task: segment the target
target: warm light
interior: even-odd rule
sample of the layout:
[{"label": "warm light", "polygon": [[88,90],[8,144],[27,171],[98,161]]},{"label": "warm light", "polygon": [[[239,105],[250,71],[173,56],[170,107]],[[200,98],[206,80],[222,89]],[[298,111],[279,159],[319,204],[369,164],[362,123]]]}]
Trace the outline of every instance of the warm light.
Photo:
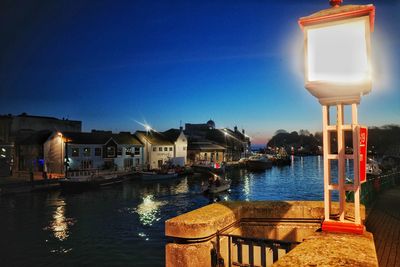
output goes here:
[{"label": "warm light", "polygon": [[307,29],[307,57],[308,81],[322,81],[338,83],[362,83],[371,80],[370,67],[366,38],[366,29],[369,25],[368,17],[364,17],[342,22],[340,24],[326,25],[320,25]]},{"label": "warm light", "polygon": [[348,104],[359,103],[361,96],[370,92],[372,87],[371,54],[370,38],[374,23],[375,9],[373,5],[349,5],[334,7],[317,12],[309,16],[300,18],[298,23],[304,32],[305,78],[305,86],[308,91],[317,98],[322,105]]}]

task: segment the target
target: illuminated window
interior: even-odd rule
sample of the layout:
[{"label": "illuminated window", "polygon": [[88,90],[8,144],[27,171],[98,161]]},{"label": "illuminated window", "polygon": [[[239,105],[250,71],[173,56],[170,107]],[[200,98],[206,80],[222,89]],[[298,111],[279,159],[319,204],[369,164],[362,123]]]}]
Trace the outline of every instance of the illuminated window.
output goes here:
[{"label": "illuminated window", "polygon": [[91,155],[91,149],[89,148],[84,148],[83,151],[83,156],[88,157],[92,156]]},{"label": "illuminated window", "polygon": [[72,156],[75,157],[79,157],[79,148],[72,148]]}]

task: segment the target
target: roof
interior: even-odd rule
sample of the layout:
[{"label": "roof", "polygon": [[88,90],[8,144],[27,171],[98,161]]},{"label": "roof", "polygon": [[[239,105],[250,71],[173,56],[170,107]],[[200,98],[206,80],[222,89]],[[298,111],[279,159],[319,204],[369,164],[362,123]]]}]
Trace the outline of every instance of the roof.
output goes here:
[{"label": "roof", "polygon": [[129,133],[124,133],[114,134],[107,132],[63,132],[63,137],[67,139],[68,143],[81,144],[104,144],[112,138],[115,142],[121,145],[142,145],[142,144],[137,137]]},{"label": "roof", "polygon": [[23,139],[20,141],[19,142],[20,145],[42,145],[48,138],[51,134],[52,132],[48,130],[44,130],[36,132]]},{"label": "roof", "polygon": [[195,142],[189,143],[188,148],[188,150],[193,150],[210,151],[224,151],[225,149],[224,147],[214,143],[206,141],[198,141],[200,142]]},{"label": "roof", "polygon": [[337,7],[334,7],[322,10],[305,17],[301,17],[299,20],[299,24],[302,29],[305,26],[324,22],[335,21],[347,18],[364,16],[368,15],[370,17],[370,21],[371,31],[373,31],[375,12],[375,7],[371,4],[367,5],[345,5]]},{"label": "roof", "polygon": [[171,141],[174,142],[177,140],[181,133],[181,130],[177,129],[174,129],[172,128],[162,133],[163,135]]},{"label": "roof", "polygon": [[148,131],[150,132],[142,131],[137,131],[136,134],[139,138],[141,138],[145,139],[150,143],[153,145],[173,145],[173,141],[172,143],[167,136],[162,133],[154,131]]}]

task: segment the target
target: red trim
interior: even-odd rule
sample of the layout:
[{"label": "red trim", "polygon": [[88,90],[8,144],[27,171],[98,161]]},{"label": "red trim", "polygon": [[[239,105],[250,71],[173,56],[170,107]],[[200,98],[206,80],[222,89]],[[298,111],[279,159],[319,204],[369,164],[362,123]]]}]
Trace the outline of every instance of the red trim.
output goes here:
[{"label": "red trim", "polygon": [[365,229],[364,225],[358,224],[345,222],[333,221],[324,221],[322,224],[322,231],[327,232],[346,233],[359,234],[363,234]]},{"label": "red trim", "polygon": [[368,6],[362,9],[350,11],[346,11],[341,13],[327,15],[323,16],[313,17],[309,18],[309,17],[300,18],[298,21],[299,25],[302,29],[306,26],[311,25],[328,22],[332,21],[336,21],[351,18],[360,17],[362,16],[369,15],[370,19],[370,25],[371,31],[372,33],[374,29],[375,11],[375,7],[373,6]]}]

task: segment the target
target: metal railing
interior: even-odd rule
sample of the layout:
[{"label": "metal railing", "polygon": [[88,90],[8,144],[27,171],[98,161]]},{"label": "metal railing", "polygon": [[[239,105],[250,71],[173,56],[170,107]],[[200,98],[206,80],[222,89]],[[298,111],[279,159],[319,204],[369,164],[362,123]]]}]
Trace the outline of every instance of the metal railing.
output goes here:
[{"label": "metal railing", "polygon": [[[299,244],[299,242],[291,242],[279,240],[258,238],[250,238],[237,235],[217,233],[217,261],[216,266],[239,266],[243,267],[252,266],[256,267],[261,266],[263,267],[270,266],[281,257],[290,251],[295,245]],[[227,237],[228,264],[226,265],[221,255],[222,239]]]},{"label": "metal railing", "polygon": [[[361,203],[368,207],[375,201],[379,193],[400,183],[400,172],[394,172],[387,174],[374,176],[369,178],[366,182],[361,185],[361,200],[360,198]],[[347,201],[354,201],[354,196],[353,192],[347,192],[346,197]]]}]

